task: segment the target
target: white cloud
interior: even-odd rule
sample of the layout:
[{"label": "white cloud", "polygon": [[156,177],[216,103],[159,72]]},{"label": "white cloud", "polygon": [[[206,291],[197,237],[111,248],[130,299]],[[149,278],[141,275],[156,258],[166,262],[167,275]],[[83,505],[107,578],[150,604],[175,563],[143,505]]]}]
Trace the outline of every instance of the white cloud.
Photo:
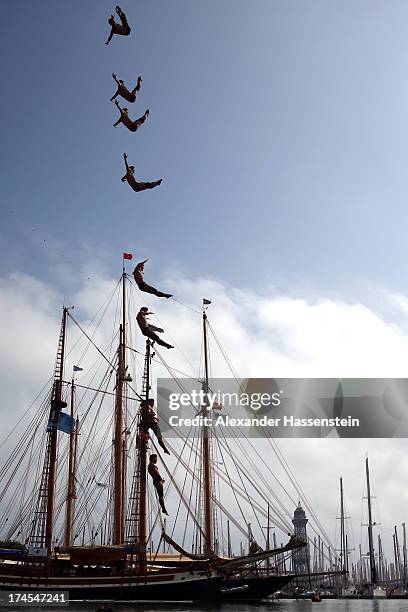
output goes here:
[{"label": "white cloud", "polygon": [[0,327],[0,356],[2,423],[9,422],[10,415],[15,416],[24,405],[29,403],[52,373],[52,365],[55,358],[55,348],[58,335],[58,318],[57,295],[51,288],[41,281],[22,274],[13,274],[8,277],[0,279],[0,314],[2,323]]},{"label": "white cloud", "polygon": [[[311,301],[292,298],[278,294],[267,297],[225,286],[216,281],[203,279],[194,281],[181,277],[168,279],[166,286],[176,290],[181,300],[198,306],[205,295],[214,301],[209,311],[211,322],[241,376],[254,375],[260,376],[373,377],[405,377],[408,352],[408,340],[407,331],[396,324],[387,322],[375,311],[360,303],[349,303],[322,298]],[[166,303],[161,309],[161,318],[167,328],[179,334],[182,346],[185,336],[192,337],[188,327],[180,328],[180,306]],[[225,367],[221,362],[218,366],[225,371]]]}]

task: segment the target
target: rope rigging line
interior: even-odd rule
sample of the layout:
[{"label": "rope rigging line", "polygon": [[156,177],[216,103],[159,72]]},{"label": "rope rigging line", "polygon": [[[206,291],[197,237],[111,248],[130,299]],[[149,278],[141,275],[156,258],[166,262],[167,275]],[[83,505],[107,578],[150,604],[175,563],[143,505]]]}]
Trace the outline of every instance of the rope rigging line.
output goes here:
[{"label": "rope rigging line", "polygon": [[[169,371],[175,372],[182,375],[185,379],[186,378],[200,382],[201,382],[201,378],[198,378],[194,376],[192,376],[184,372],[172,367],[167,364],[166,363],[164,359],[160,356],[160,361],[156,360],[158,359],[151,358],[151,362],[152,361],[159,364],[165,365],[165,366],[168,370]],[[126,348],[132,352],[139,354],[142,356],[144,356],[143,352],[133,348],[130,346],[126,346]],[[159,357],[159,353],[156,347],[154,347],[154,351]]]},{"label": "rope rigging line", "polygon": [[92,345],[99,353],[108,363],[112,368],[116,368],[115,367],[102,351],[96,344],[79,323],[72,314],[68,311],[68,315],[71,320],[75,323],[80,330],[85,336]]},{"label": "rope rigging line", "polygon": [[212,326],[208,320],[208,326],[221,352],[226,362],[230,369],[232,374],[236,381],[240,379],[238,374],[233,366],[233,365],[226,352],[216,334]]},{"label": "rope rigging line", "polygon": [[[171,482],[179,495],[185,506],[187,511],[191,516],[198,530],[204,535],[204,533],[197,519],[194,515],[191,510],[188,506],[182,494],[178,485],[173,476],[173,475],[167,465],[163,461],[161,456],[153,440],[152,445],[158,455],[162,461],[164,469],[168,476]],[[168,490],[169,484],[166,488],[165,497]]]},{"label": "rope rigging line", "polygon": [[[196,474],[197,468],[197,463],[199,458],[199,454],[196,452],[194,456],[194,461],[193,474],[191,480],[191,485],[189,499],[188,504],[190,508],[193,494],[193,475]],[[187,521],[186,520],[184,532],[183,534],[182,545],[184,547],[185,542],[187,534]],[[192,455],[193,449],[193,448],[191,445],[190,454],[190,460]]]},{"label": "rope rigging line", "polygon": [[[175,342],[174,337],[168,332],[166,332],[169,337],[173,343],[173,344],[177,349],[188,364],[191,367],[192,371],[196,371],[195,370],[194,366],[190,360],[182,350],[178,344],[179,343]],[[148,307],[149,309],[151,308],[150,303],[150,301],[143,296],[144,298],[143,305]],[[157,320],[161,327],[165,327],[162,322],[160,318],[156,315],[157,316]],[[129,285],[133,286],[133,282],[131,280]],[[145,292],[141,292],[139,293],[143,293]]]},{"label": "rope rigging line", "polygon": [[[187,440],[189,436],[185,439],[184,445],[188,445]],[[248,495],[243,494],[244,498],[248,500]],[[181,437],[178,432],[177,431],[177,436],[180,437]],[[181,458],[181,453],[180,456],[180,461],[182,461]],[[182,385],[180,385],[181,387],[181,389],[183,389]]]},{"label": "rope rigging line", "polygon": [[177,298],[176,299],[173,295],[172,300],[178,303],[182,306],[188,309],[202,317],[202,312],[194,307],[191,306],[185,303],[184,303]]},{"label": "rope rigging line", "polygon": [[[332,546],[330,539],[310,504],[302,488],[294,476],[293,472],[286,461],[286,460],[279,458],[279,451],[274,451],[288,476],[296,492],[301,496],[302,500],[305,500],[305,505],[310,513],[311,516],[315,521],[318,528],[326,540],[326,546]],[[220,350],[236,381],[239,382],[240,378],[227,354],[215,332],[211,324],[208,322],[209,328]],[[289,494],[280,482],[276,478],[270,469],[270,467],[265,464],[262,457],[260,457],[270,473],[274,476],[278,483],[284,490],[287,495],[292,499]],[[272,446],[272,442],[268,436],[264,436],[268,439],[270,445]],[[278,449],[276,442],[274,443]],[[313,528],[312,523],[310,526]]]},{"label": "rope rigging line", "polygon": [[[202,312],[196,308],[185,303],[181,301],[177,298],[172,295],[171,300],[178,303],[179,304],[184,307],[201,316],[202,316]],[[137,286],[137,285],[134,281],[129,274],[125,274],[128,278],[131,285]],[[145,295],[145,292],[141,291],[138,286],[138,290],[140,294]]]},{"label": "rope rigging line", "polygon": [[[184,495],[184,491],[187,480],[188,471],[186,469],[183,485],[181,492],[181,497],[182,495],[184,502],[185,500]],[[189,502],[187,504],[190,509],[191,507],[190,503],[192,494],[193,487],[191,485]],[[173,538],[176,525],[176,519],[173,524],[173,528],[171,533],[171,537]],[[190,460],[192,455],[193,449],[193,445],[191,445],[189,458]],[[180,508],[181,502],[181,498],[180,498],[177,511],[177,517]],[[198,453],[195,453],[195,464],[196,464]],[[174,475],[177,469],[177,464],[174,470],[173,473]],[[186,521],[185,530],[187,529],[187,523]],[[195,433],[192,438],[195,439]],[[185,535],[184,533],[183,540],[184,545],[184,539]],[[169,492],[167,488],[166,493]],[[197,431],[197,428],[194,429]],[[182,451],[183,452],[184,448]]]},{"label": "rope rigging line", "polygon": [[[218,499],[213,498],[213,502],[220,507],[220,508],[226,515],[242,533],[243,535],[247,534],[246,528],[244,529],[236,519],[230,514],[228,512]],[[180,462],[183,467],[188,470],[190,474],[196,483],[200,486],[202,485],[202,479],[200,470],[198,476],[192,469],[184,460],[180,458]],[[167,440],[167,444],[174,454],[176,452],[172,444]],[[229,484],[228,480],[220,473],[221,479],[228,484]],[[196,455],[197,459],[201,459],[199,451]],[[196,506],[195,516],[199,514]],[[235,482],[233,487],[237,488],[236,487]],[[190,446],[192,443],[190,441]]]},{"label": "rope rigging line", "polygon": [[[83,488],[85,494],[81,498],[81,504],[76,506],[74,520],[79,520],[79,517],[85,507],[86,515],[90,514],[89,503],[92,511],[102,495],[103,491],[98,485],[95,474],[99,471],[101,463],[105,454],[110,451],[110,448],[103,450],[106,445],[108,436],[111,431],[113,415],[109,414],[105,417],[106,429],[93,455],[90,448],[88,450],[89,443],[89,439],[91,439],[91,447],[95,439],[93,432],[95,423],[95,419],[88,434],[87,439],[84,444],[84,448],[79,457],[77,471],[77,475],[76,481],[79,487]],[[109,462],[101,472],[101,478],[105,477],[106,473],[109,469]],[[82,458],[86,448],[88,452],[87,460],[82,467]],[[96,500],[92,503],[91,500],[96,490],[98,493]],[[78,532],[82,529],[87,522],[87,518],[82,522]],[[99,426],[99,429],[103,429],[104,423]],[[91,483],[94,483],[93,488],[89,488]],[[95,455],[98,461],[95,464]],[[98,415],[100,409],[101,403],[98,409]]]},{"label": "rope rigging line", "polygon": [[48,386],[53,379],[52,375],[47,381],[35,398],[20,418],[15,425],[4,438],[0,445],[0,451],[4,445],[12,435],[22,422],[24,422],[27,415],[32,408],[36,403],[39,398]]},{"label": "rope rigging line", "polygon": [[[243,480],[243,476],[245,477],[257,493],[264,501],[269,503],[263,491],[258,486],[253,479],[251,479],[241,462],[237,459],[231,449],[224,432],[221,430],[223,434],[223,444],[217,436],[217,439],[221,448],[225,444],[228,455],[232,460],[243,489],[249,501],[250,505],[258,524],[261,534],[262,532],[262,527],[259,520],[258,515],[255,511],[254,504],[251,497],[248,492]],[[288,530],[288,525],[285,523],[283,518],[280,517],[280,527],[283,532],[282,525]],[[258,512],[262,508],[258,507]],[[261,510],[262,514],[266,511]],[[291,531],[290,526],[288,531]],[[239,465],[240,469],[237,469]]]},{"label": "rope rigging line", "polygon": [[[93,341],[78,322],[76,320],[73,316],[73,315],[68,312],[69,316],[87,338],[89,341],[94,347],[98,352],[107,362],[115,371],[116,367],[106,356],[103,352]],[[137,393],[129,383],[129,386],[131,389],[140,400],[142,400],[141,396]]]},{"label": "rope rigging line", "polygon": [[[306,507],[315,521],[318,528],[325,538],[326,540],[326,545],[331,547],[333,550],[333,545],[324,528],[320,522],[311,505],[306,495],[300,486],[280,448],[275,440],[272,441],[271,438],[268,438],[269,444],[277,449],[277,453],[278,459],[282,458],[282,461],[285,467],[290,479],[293,480],[294,487],[298,492],[302,494],[302,501],[304,501]],[[313,525],[311,525],[311,526],[314,531]]]}]

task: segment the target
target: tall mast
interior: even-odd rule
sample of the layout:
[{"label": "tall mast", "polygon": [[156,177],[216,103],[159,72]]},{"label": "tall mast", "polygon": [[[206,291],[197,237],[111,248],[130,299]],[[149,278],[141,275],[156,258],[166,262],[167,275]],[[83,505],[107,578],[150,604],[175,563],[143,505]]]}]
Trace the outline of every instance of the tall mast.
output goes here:
[{"label": "tall mast", "polygon": [[[280,555],[276,555],[275,560],[275,569],[276,573],[280,573],[280,567],[282,556]],[[273,546],[275,550],[277,547],[277,545],[276,534],[274,530],[273,535]]]},{"label": "tall mast", "polygon": [[53,398],[51,402],[50,420],[51,430],[49,433],[49,472],[47,492],[47,511],[45,533],[45,546],[50,557],[51,550],[55,503],[55,490],[57,470],[57,453],[58,431],[56,426],[58,421],[58,417],[62,406],[62,387],[65,352],[65,344],[68,308],[63,307],[63,314],[58,352],[57,357],[55,376],[53,394]]},{"label": "tall mast", "polygon": [[146,407],[149,399],[150,381],[151,343],[147,339],[144,364],[144,368],[141,394],[143,399],[137,417],[137,452],[129,499],[128,514],[126,518],[126,543],[137,547],[137,570],[139,574],[145,574],[147,569],[146,564],[147,522],[147,462],[148,442],[149,438],[146,434],[142,425],[146,415]]},{"label": "tall mast", "polygon": [[384,573],[384,558],[382,546],[381,534],[378,534],[378,566],[379,564],[378,571],[378,577],[379,581],[383,581],[386,580]]},{"label": "tall mast", "polygon": [[[204,496],[204,523],[205,549],[208,554],[213,550],[212,500],[211,491],[212,487],[211,470],[211,459],[210,446],[209,429],[204,420],[202,430],[202,454],[203,462]],[[204,349],[204,380],[203,389],[205,398],[202,413],[203,418],[208,417],[208,412],[207,408],[208,404],[209,382],[208,345],[207,329],[208,323],[207,316],[203,305],[203,327]]]},{"label": "tall mast", "polygon": [[400,548],[398,536],[397,528],[398,527],[394,526],[395,540],[396,559],[396,563],[398,574],[397,572],[397,577],[402,580],[403,578],[401,568]]},{"label": "tall mast", "polygon": [[374,552],[373,535],[372,509],[371,504],[371,499],[370,480],[369,469],[368,456],[366,459],[366,469],[367,491],[368,513],[368,530],[369,552],[370,571],[370,575],[371,583],[375,585],[377,580],[375,560]]},{"label": "tall mast", "polygon": [[[67,547],[72,545],[73,509],[74,511],[75,492],[76,457],[78,428],[78,419],[74,431],[70,434],[69,449],[68,481],[67,497],[66,502],[66,518],[64,544]],[[70,413],[72,418],[74,418],[75,394],[75,390],[74,377],[72,377],[71,386],[71,390]]]},{"label": "tall mast", "polygon": [[396,535],[394,530],[393,537],[393,544],[394,554],[395,574],[395,580],[399,580],[400,576],[398,560],[397,547],[397,540]]},{"label": "tall mast", "polygon": [[[146,563],[146,549],[147,539],[146,535],[147,531],[146,525],[147,513],[147,458],[148,442],[139,430],[139,444],[138,471],[139,486],[138,533],[137,541],[139,550],[138,557],[138,573],[145,574],[147,570]],[[150,376],[151,344],[149,339],[147,339],[146,346],[143,383],[144,385],[144,394],[146,408],[149,399],[150,383]],[[141,417],[139,421],[139,427],[144,417],[144,409],[141,407]]]},{"label": "tall mast", "polygon": [[[266,550],[270,550],[271,548],[270,534],[271,530],[270,519],[270,506],[268,502],[267,507],[267,525],[262,528],[266,530]],[[270,558],[268,556],[265,562],[265,567],[268,572],[271,566],[270,562]]]},{"label": "tall mast", "polygon": [[114,453],[114,525],[113,544],[122,544],[124,540],[124,467],[123,444],[124,437],[123,400],[123,388],[125,375],[126,319],[126,275],[124,266],[123,265],[122,280],[122,321],[119,332],[118,367],[116,381],[115,424]]},{"label": "tall mast", "polygon": [[407,546],[406,527],[405,523],[406,522],[402,523],[403,535],[403,586],[402,584],[404,590],[407,586]]},{"label": "tall mast", "polygon": [[[345,522],[344,507],[344,503],[343,484],[342,477],[340,477],[340,488],[341,518],[340,516],[341,522],[341,562],[342,566],[341,569],[343,572],[347,572],[347,559],[348,555],[346,537]],[[343,582],[347,585],[347,574],[344,574],[343,578]]]},{"label": "tall mast", "polygon": [[[267,509],[267,526],[266,533],[267,531],[266,538],[266,549],[270,551],[271,546],[270,545],[270,506],[268,502]],[[269,570],[270,568],[270,559],[271,558],[267,557],[266,564],[267,569]]]},{"label": "tall mast", "polygon": [[54,373],[54,379],[51,397],[49,417],[47,429],[47,435],[46,448],[38,498],[31,531],[29,538],[29,546],[39,549],[45,552],[48,559],[51,554],[55,502],[54,498],[57,472],[57,452],[58,434],[57,427],[59,415],[62,407],[66,407],[66,403],[62,401],[62,391],[65,349],[65,343],[68,309],[64,306]]}]

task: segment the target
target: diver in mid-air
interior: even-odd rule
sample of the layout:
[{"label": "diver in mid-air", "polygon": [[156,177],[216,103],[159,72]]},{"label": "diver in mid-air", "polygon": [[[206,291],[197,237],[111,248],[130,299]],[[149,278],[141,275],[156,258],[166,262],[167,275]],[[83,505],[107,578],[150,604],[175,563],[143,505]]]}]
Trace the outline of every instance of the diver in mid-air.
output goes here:
[{"label": "diver in mid-air", "polygon": [[166,454],[170,455],[170,453],[164,442],[159,424],[159,420],[154,405],[155,401],[153,398],[149,398],[146,402],[144,399],[141,405],[142,409],[142,413],[141,424],[140,423],[141,430],[144,434],[149,435],[149,430],[152,430],[155,435],[157,439],[159,444]]},{"label": "diver in mid-air", "polygon": [[133,272],[133,276],[140,290],[157,296],[157,297],[161,297],[168,298],[172,297],[172,294],[162,292],[151,286],[147,284],[144,280],[144,265],[149,260],[145,260],[138,263],[135,268]]},{"label": "diver in mid-air", "polygon": [[113,96],[112,95],[111,101],[114,101],[118,95],[126,100],[131,103],[134,103],[136,100],[136,95],[139,91],[141,87],[142,79],[141,75],[138,77],[137,82],[133,90],[129,91],[125,85],[123,80],[117,78],[115,73],[111,73],[117,85],[117,90]]},{"label": "diver in mid-air", "polygon": [[126,173],[121,179],[122,182],[127,182],[132,189],[136,192],[139,192],[144,190],[151,189],[160,185],[163,179],[151,182],[137,182],[135,176],[135,166],[129,166],[127,162],[127,155],[128,154],[124,153],[124,157],[126,169]]},{"label": "diver in mid-air", "polygon": [[148,473],[152,478],[154,487],[156,488],[161,509],[164,514],[168,515],[164,500],[164,492],[163,485],[165,481],[161,476],[159,470],[157,466],[157,454],[152,454],[149,461],[148,468]]},{"label": "diver in mid-air", "polygon": [[161,328],[159,328],[148,323],[147,319],[148,315],[153,314],[147,307],[142,307],[139,312],[136,318],[138,324],[141,331],[143,335],[149,338],[158,344],[158,345],[163,346],[169,349],[174,348],[173,346],[163,341],[155,332],[162,333],[165,331]]},{"label": "diver in mid-air", "polygon": [[114,102],[120,112],[120,116],[118,120],[113,124],[115,128],[122,122],[130,131],[135,132],[139,129],[141,125],[145,122],[149,115],[150,114],[149,109],[146,110],[143,116],[133,121],[129,117],[127,108],[121,108],[117,100],[115,98]]},{"label": "diver in mid-air", "polygon": [[111,31],[108,39],[105,44],[109,44],[114,34],[123,36],[127,36],[131,33],[131,29],[129,25],[125,14],[118,5],[116,8],[116,12],[119,17],[121,24],[115,23],[115,16],[111,15],[108,22],[111,27]]}]

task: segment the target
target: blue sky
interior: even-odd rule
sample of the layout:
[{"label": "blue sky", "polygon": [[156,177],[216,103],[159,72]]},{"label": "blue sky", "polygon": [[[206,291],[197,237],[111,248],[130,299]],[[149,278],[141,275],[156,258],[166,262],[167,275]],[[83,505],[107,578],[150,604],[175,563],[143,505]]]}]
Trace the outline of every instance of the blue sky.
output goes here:
[{"label": "blue sky", "polygon": [[[130,38],[115,38],[108,48],[104,43],[110,30],[106,21],[114,4],[102,0],[82,2],[13,2],[7,6],[8,27],[1,40],[3,95],[1,99],[1,272],[20,269],[52,282],[55,259],[77,263],[86,256],[90,271],[102,254],[110,274],[118,275],[122,250],[151,254],[156,270],[175,264],[191,277],[215,275],[236,286],[261,290],[270,285],[293,292],[307,288],[319,293],[348,295],[367,282],[401,290],[405,288],[408,140],[407,36],[408,5],[404,2],[312,2],[232,0],[197,2],[187,0],[126,2],[123,7],[133,28]],[[112,71],[131,85],[140,73],[145,80],[137,103],[129,106],[131,116],[140,116],[148,106],[152,116],[136,135],[113,125],[118,113],[109,100],[114,91]],[[127,151],[141,180],[164,179],[161,188],[136,195],[122,182],[123,152]]]}]

